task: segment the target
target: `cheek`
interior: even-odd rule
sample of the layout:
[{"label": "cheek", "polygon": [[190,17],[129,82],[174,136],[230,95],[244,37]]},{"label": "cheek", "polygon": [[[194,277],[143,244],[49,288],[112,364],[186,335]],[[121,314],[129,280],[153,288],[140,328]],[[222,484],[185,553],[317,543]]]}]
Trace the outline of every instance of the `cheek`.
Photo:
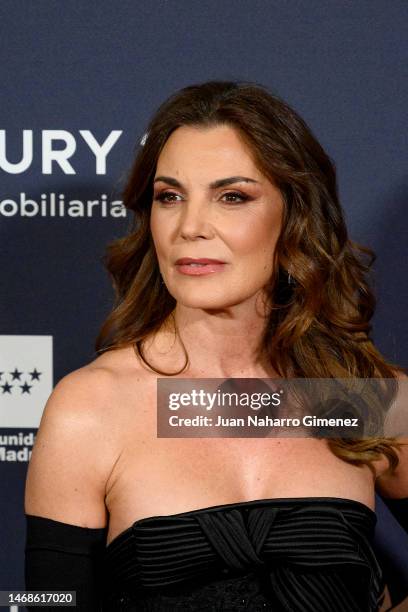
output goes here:
[{"label": "cheek", "polygon": [[236,227],[234,232],[231,232],[231,246],[237,255],[247,256],[255,260],[262,261],[267,261],[272,258],[280,232],[280,228],[279,219],[274,219],[272,223],[270,218],[266,219],[260,216],[249,219],[238,227]]},{"label": "cheek", "polygon": [[166,244],[168,244],[168,241],[166,229],[166,225],[162,222],[160,220],[156,214],[152,213],[150,219],[150,230],[152,237],[153,242],[158,256],[165,254],[166,250]]},{"label": "cheek", "polygon": [[268,281],[274,272],[274,256],[276,245],[280,233],[280,229],[279,217],[272,220],[270,217],[261,216],[248,220],[248,224],[243,224],[235,234],[235,240],[231,243],[231,247],[234,251],[234,259],[237,265],[236,270],[239,276],[245,278],[250,285],[255,287]]}]

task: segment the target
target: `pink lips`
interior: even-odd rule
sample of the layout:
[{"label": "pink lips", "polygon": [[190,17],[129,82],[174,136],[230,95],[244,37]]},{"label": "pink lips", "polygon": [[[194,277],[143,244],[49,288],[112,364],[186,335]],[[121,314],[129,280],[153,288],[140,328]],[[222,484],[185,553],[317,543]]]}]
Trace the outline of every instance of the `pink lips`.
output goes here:
[{"label": "pink lips", "polygon": [[181,258],[176,261],[176,269],[183,274],[193,276],[198,276],[210,274],[217,272],[223,269],[226,264],[220,260],[209,258],[190,258]]}]

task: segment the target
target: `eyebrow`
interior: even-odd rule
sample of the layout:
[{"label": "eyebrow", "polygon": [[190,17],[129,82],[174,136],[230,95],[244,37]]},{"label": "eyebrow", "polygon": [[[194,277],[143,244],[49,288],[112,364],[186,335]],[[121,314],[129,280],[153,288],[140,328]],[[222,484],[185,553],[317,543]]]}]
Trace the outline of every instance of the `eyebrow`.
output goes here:
[{"label": "eyebrow", "polygon": [[[246,182],[257,183],[259,182],[251,178],[240,176],[235,176],[219,179],[210,183],[209,186],[210,189],[214,189],[235,183],[240,182]],[[154,183],[161,181],[165,182],[174,187],[183,188],[183,185],[176,179],[172,177],[166,176],[159,176],[154,179]]]}]

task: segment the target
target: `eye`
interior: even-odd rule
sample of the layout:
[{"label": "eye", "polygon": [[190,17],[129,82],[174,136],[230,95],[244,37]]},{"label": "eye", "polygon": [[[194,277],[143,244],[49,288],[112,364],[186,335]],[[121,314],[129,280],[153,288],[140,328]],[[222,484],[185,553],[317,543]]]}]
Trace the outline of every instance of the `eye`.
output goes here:
[{"label": "eye", "polygon": [[[164,204],[171,204],[181,200],[175,199],[182,196],[169,191],[164,191],[153,196],[154,201],[158,201]],[[228,192],[223,194],[222,198],[228,197],[228,200],[223,200],[232,204],[239,203],[247,201],[251,199],[250,197],[239,192]]]},{"label": "eye", "polygon": [[[168,191],[164,191],[154,196],[154,201],[158,201],[162,203],[165,203],[170,204],[177,201],[178,200],[173,199],[174,198],[178,197],[178,194],[173,193]],[[166,199],[170,197],[172,198],[172,199]]]},{"label": "eye", "polygon": [[237,203],[247,201],[251,198],[241,193],[237,192],[227,192],[229,193],[225,193],[222,197],[227,197],[238,198],[239,200],[233,199],[235,200],[227,200],[231,203]]}]

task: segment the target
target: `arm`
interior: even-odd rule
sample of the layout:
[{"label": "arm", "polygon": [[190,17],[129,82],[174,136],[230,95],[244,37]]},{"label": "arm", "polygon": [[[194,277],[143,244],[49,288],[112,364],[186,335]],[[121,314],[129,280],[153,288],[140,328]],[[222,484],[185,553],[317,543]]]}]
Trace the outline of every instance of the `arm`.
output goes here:
[{"label": "arm", "polygon": [[397,372],[400,387],[396,399],[387,416],[385,427],[385,434],[388,436],[394,436],[402,445],[398,451],[399,461],[398,465],[395,471],[391,472],[388,468],[388,462],[385,461],[379,475],[376,479],[376,489],[389,509],[404,529],[408,532],[408,376],[401,372]]},{"label": "arm", "polygon": [[394,437],[402,446],[398,451],[399,463],[395,471],[392,472],[387,469],[382,469],[376,480],[376,487],[381,496],[388,498],[408,498],[408,376],[402,372],[396,372],[398,380],[399,388],[395,399],[391,407],[388,412],[385,422],[384,433],[386,437]]},{"label": "arm", "polygon": [[104,501],[105,495],[105,485],[116,457],[115,445],[108,434],[109,418],[111,412],[112,382],[108,373],[87,367],[69,374],[58,383],[45,406],[27,473],[24,508],[27,522],[25,568],[26,590],[77,590],[77,610],[100,610],[100,594],[97,589],[100,562],[106,536],[108,515]]},{"label": "arm", "polygon": [[[25,581],[26,590],[32,591],[39,590],[45,591],[54,590],[64,591],[69,590],[76,591],[77,610],[95,612],[101,610],[102,601],[98,586],[101,582],[101,576],[102,568],[100,563],[106,543],[107,528],[86,528],[53,520],[39,516],[26,514]],[[27,606],[27,610],[51,609]],[[51,610],[60,610],[60,607],[52,607]]]},{"label": "arm", "polygon": [[[388,590],[387,597],[387,605],[382,606],[381,611],[387,612],[405,601],[408,593],[407,586],[408,575],[407,571],[408,501],[408,434],[408,405],[406,401],[408,386],[408,378],[404,373],[396,371],[399,387],[397,397],[387,416],[384,433],[386,437],[395,437],[397,441],[404,444],[398,451],[399,463],[395,471],[391,473],[386,457],[374,463],[377,473],[375,485],[378,494],[376,502],[377,523],[375,541],[375,551],[381,564]],[[387,509],[391,512],[392,516],[388,514]]]},{"label": "arm", "polygon": [[378,477],[376,479],[376,491],[384,498],[399,499],[408,498],[408,437],[398,437],[397,440],[404,445],[398,450],[399,462],[395,471],[391,472],[386,470]]}]

